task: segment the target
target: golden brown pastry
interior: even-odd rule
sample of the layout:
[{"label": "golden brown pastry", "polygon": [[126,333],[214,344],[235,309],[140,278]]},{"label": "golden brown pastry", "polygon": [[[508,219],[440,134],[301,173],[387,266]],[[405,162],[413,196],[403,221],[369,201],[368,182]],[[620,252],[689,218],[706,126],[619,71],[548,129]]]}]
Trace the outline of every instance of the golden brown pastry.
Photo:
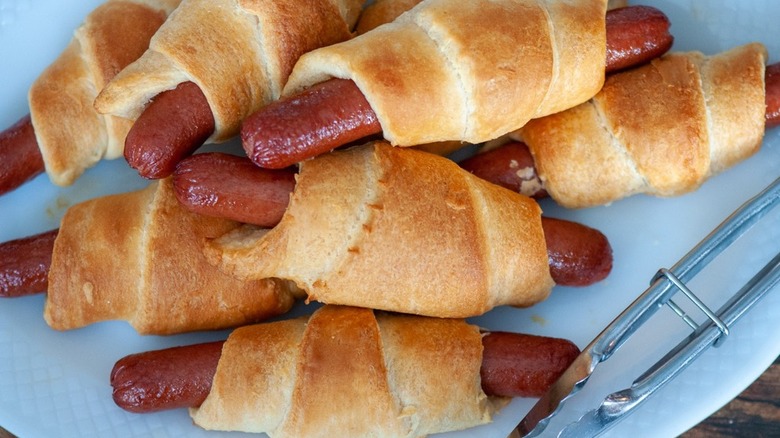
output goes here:
[{"label": "golden brown pastry", "polygon": [[63,186],[69,185],[87,169],[103,158],[113,159],[122,155],[125,137],[130,127],[130,122],[117,117],[101,115],[94,110],[93,102],[100,89],[121,69],[140,56],[147,49],[150,39],[169,14],[178,4],[180,0],[109,0],[91,12],[76,31],[70,43],[61,54],[34,82],[28,94],[31,119],[47,173],[53,183]]},{"label": "golden brown pastry", "polygon": [[301,57],[290,76],[283,94],[290,95],[333,77],[351,79],[356,83],[377,115],[385,137],[394,145],[408,146],[451,140],[477,143],[492,139],[523,126],[527,120],[570,108],[591,98],[603,85],[606,52],[605,17],[607,0],[543,1],[475,1],[427,0],[390,23],[351,40],[312,51]]},{"label": "golden brown pastry", "polygon": [[286,312],[292,305],[294,297],[286,282],[274,280],[242,281],[222,273],[208,262],[202,252],[203,242],[235,228],[239,224],[227,220],[195,215],[182,208],[175,197],[170,180],[161,180],[140,191],[103,197],[72,206],[65,214],[55,243],[49,275],[49,284],[44,313],[45,319],[50,326],[59,330],[68,330],[107,320],[127,320],[140,334],[166,334],[233,327],[262,320]]},{"label": "golden brown pastry", "polygon": [[293,65],[301,54],[320,46],[348,39],[365,0],[290,0],[282,1],[260,0],[185,0],[153,38],[148,51],[139,59],[121,72],[100,94],[95,104],[100,112],[136,119],[151,98],[184,82],[191,81],[198,85],[206,97],[215,119],[215,131],[208,141],[215,142],[224,141],[237,134],[241,121],[250,114],[278,97]]},{"label": "golden brown pastry", "polygon": [[260,278],[277,277],[291,280],[308,293],[310,298],[324,303],[350,305],[442,317],[461,317],[479,315],[498,305],[528,306],[546,298],[553,286],[539,207],[533,200],[486,182],[461,169],[452,161],[426,152],[394,147],[385,142],[378,142],[322,156],[302,163],[290,204],[279,224],[270,231],[246,227],[238,229],[212,242],[207,248],[208,255],[230,273],[242,278]]},{"label": "golden brown pastry", "polygon": [[530,122],[515,134],[530,146],[538,173],[548,193],[561,205],[576,208],[605,204],[639,192],[665,197],[694,191],[709,177],[757,152],[763,138],[765,117],[765,74],[766,50],[761,44],[753,43],[713,56],[706,56],[697,52],[669,54],[643,67],[610,76],[601,92],[588,102],[569,110]]},{"label": "golden brown pastry", "polygon": [[467,428],[490,421],[492,412],[503,402],[499,399],[488,398],[480,387],[480,370],[482,355],[481,335],[478,328],[458,320],[383,314],[366,309],[334,306],[324,306],[307,319],[297,319],[239,328],[232,333],[224,346],[210,393],[199,409],[190,409],[195,424],[208,429],[265,432],[272,437],[350,436],[413,437]]},{"label": "golden brown pastry", "polygon": [[[383,24],[390,23],[403,13],[411,9],[424,0],[377,0],[366,6],[360,15],[356,28],[356,33],[361,34],[365,33]],[[440,155],[448,155],[463,147],[467,144],[461,141],[454,140],[448,141],[438,142],[415,146],[416,148]],[[608,9],[627,6],[627,1],[619,1],[609,0],[608,5]]]},{"label": "golden brown pastry", "polygon": [[[367,6],[361,14],[356,27],[357,34],[361,34],[381,25],[392,21],[402,14],[423,1],[424,0],[375,0],[371,5]],[[628,6],[628,0],[609,0],[607,5],[608,9],[611,9]]]}]

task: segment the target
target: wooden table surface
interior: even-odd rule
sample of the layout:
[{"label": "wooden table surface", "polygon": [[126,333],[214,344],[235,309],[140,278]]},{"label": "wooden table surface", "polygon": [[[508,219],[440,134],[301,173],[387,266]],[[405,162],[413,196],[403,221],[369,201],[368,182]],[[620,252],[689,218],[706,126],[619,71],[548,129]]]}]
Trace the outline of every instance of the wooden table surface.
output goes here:
[{"label": "wooden table surface", "polygon": [[761,375],[759,379],[728,404],[694,428],[682,435],[681,438],[716,438],[749,437],[753,438],[768,437],[780,437],[780,357],[778,357],[770,368]]},{"label": "wooden table surface", "polygon": [[[757,379],[754,383],[727,405],[695,427],[683,434],[680,438],[723,438],[748,437],[752,438],[771,437],[780,437],[780,356],[770,368]],[[15,437],[0,427],[0,438],[15,438]]]}]

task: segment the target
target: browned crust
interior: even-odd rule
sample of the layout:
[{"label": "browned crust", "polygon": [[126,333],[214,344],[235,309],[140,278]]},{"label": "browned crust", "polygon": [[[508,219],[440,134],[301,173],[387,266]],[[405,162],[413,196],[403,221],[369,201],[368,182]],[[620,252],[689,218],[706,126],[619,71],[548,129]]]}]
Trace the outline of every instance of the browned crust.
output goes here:
[{"label": "browned crust", "polygon": [[603,85],[606,47],[605,13],[607,1],[539,2],[529,1],[486,1],[466,2],[426,1],[389,23],[346,42],[318,49],[302,56],[292,73],[284,91],[286,96],[333,77],[351,79],[357,84],[376,113],[386,139],[395,145],[406,146],[453,140],[477,143],[492,139],[523,126],[529,119],[544,116],[582,103],[594,95]]},{"label": "browned crust", "polygon": [[533,153],[538,172],[551,196],[564,206],[576,208],[605,204],[636,193],[671,196],[696,190],[708,177],[756,153],[763,137],[765,105],[764,76],[766,52],[762,45],[753,43],[713,56],[706,56],[697,52],[669,54],[642,67],[610,76],[601,92],[590,101],[573,109],[530,122],[519,133]]},{"label": "browned crust", "polygon": [[224,346],[211,392],[200,408],[191,410],[195,423],[207,429],[265,432],[274,437],[321,436],[418,436],[470,427],[489,421],[494,406],[481,389],[479,373],[482,357],[481,337],[478,329],[458,320],[379,314],[367,309],[325,305],[309,318],[245,327],[235,331]]},{"label": "browned crust", "polygon": [[99,90],[117,73],[145,51],[152,36],[166,18],[173,2],[135,2],[127,0],[113,0],[100,5],[86,17],[84,23],[75,31],[73,39],[62,53],[36,80],[29,91],[28,98],[32,121],[46,170],[53,183],[60,185],[69,185],[87,169],[103,158],[116,158],[121,156],[125,137],[130,127],[129,121],[114,117],[106,117],[97,113],[93,107],[93,102]]},{"label": "browned crust", "polygon": [[99,112],[135,119],[153,97],[186,81],[195,82],[205,95],[215,119],[215,130],[208,142],[226,141],[237,134],[243,119],[278,97],[290,71],[300,55],[315,48],[348,39],[363,0],[296,0],[290,1],[230,0],[215,2],[211,0],[188,0],[177,9],[155,35],[147,52],[118,75],[101,91],[95,103]]},{"label": "browned crust", "polygon": [[532,200],[481,180],[444,158],[416,150],[394,148],[383,141],[322,156],[302,164],[290,205],[280,223],[267,233],[244,228],[228,234],[215,241],[207,250],[210,257],[233,275],[249,278],[279,277],[292,280],[317,301],[444,317],[463,317],[481,314],[498,305],[528,306],[546,298],[552,286],[539,206]]},{"label": "browned crust", "polygon": [[284,282],[273,280],[242,281],[228,276],[209,264],[201,250],[205,240],[225,233],[239,225],[231,221],[195,215],[183,209],[175,198],[170,180],[160,180],[144,190],[99,198],[75,205],[65,213],[54,248],[49,276],[49,286],[44,314],[49,325],[58,330],[68,330],[107,320],[126,320],[141,334],[166,334],[233,327],[262,320],[286,312],[293,304],[293,297]]}]

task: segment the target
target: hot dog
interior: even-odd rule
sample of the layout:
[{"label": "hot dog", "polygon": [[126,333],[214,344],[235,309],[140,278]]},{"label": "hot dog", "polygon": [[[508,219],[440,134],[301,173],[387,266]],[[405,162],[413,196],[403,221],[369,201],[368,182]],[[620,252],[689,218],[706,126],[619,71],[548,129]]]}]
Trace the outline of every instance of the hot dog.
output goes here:
[{"label": "hot dog", "polygon": [[780,62],[767,66],[765,77],[766,101],[766,127],[769,128],[780,125]]},{"label": "hot dog", "polygon": [[45,171],[54,184],[62,186],[70,185],[87,169],[101,159],[113,159],[121,156],[121,147],[130,125],[126,120],[101,115],[94,110],[92,104],[98,91],[121,69],[142,54],[148,46],[150,39],[172,10],[178,6],[180,0],[107,0],[92,11],[75,31],[69,44],[60,54],[38,77],[29,90],[28,99],[30,113],[0,135],[0,194],[12,190],[31,178]]},{"label": "hot dog", "polygon": [[288,311],[300,293],[287,283],[270,279],[243,281],[224,274],[206,260],[201,248],[204,239],[217,237],[240,225],[226,219],[204,217],[182,209],[174,195],[170,180],[159,180],[142,190],[96,198],[73,205],[66,211],[59,229],[0,244],[0,296],[9,297],[46,293],[43,315],[49,326],[57,330],[70,330],[106,320],[125,320],[141,334],[169,334],[234,327],[263,320]]},{"label": "hot dog", "polygon": [[462,168],[481,178],[522,194],[538,199],[544,198],[548,196],[543,183],[539,177],[536,169],[533,156],[525,143],[515,141],[511,141],[505,144],[472,156],[459,162]]},{"label": "hot dog", "polygon": [[221,353],[224,341],[210,342],[133,354],[125,357],[116,362],[110,374],[113,398],[116,404],[127,411],[139,413],[154,412],[164,410],[200,406],[208,395]]},{"label": "hot dog", "polygon": [[[124,159],[144,177],[155,179],[169,176],[178,160],[196,150],[215,131],[214,117],[205,95],[193,82],[183,82],[174,89],[162,92],[152,100],[127,134],[124,146]],[[249,143],[256,142],[255,135],[262,135],[265,140],[283,139],[269,133],[287,129],[285,137],[299,138],[303,143],[292,149],[300,149],[289,164],[382,131],[375,116],[359,91],[353,85],[330,81],[323,86],[297,97],[297,101],[305,101],[306,108],[325,107],[339,115],[328,120],[316,119],[311,111],[295,114],[290,114],[290,105],[268,108],[267,123],[247,121],[246,136]],[[607,15],[608,48],[606,70],[611,71],[644,62],[669,49],[672,41],[665,16],[652,8],[638,6],[609,11]],[[44,170],[40,150],[23,147],[31,143],[20,143],[20,139],[13,142],[13,147],[0,147],[0,154],[6,158],[2,163],[6,172],[0,173],[0,194],[10,190]],[[268,143],[266,152],[256,154],[258,162],[269,162],[264,166],[278,168],[283,164],[270,164],[272,158],[263,158],[263,154],[276,155],[280,146]],[[322,99],[323,95],[339,95],[339,98]]]},{"label": "hot dog", "polygon": [[600,231],[575,222],[547,217],[542,217],[542,222],[548,254],[548,259],[553,280],[559,285],[574,286],[585,286],[593,284],[606,278],[612,269],[612,250],[607,238]]},{"label": "hot dog", "polygon": [[[243,157],[214,152],[193,155],[180,162],[173,178],[176,197],[186,209],[199,214],[227,219],[272,228],[282,218],[294,185],[294,173],[290,170],[271,170],[259,168]],[[552,278],[560,285],[585,286],[601,280],[609,274],[612,264],[611,248],[606,237],[597,230],[577,223],[551,218],[542,218]],[[0,297],[14,297],[45,292],[54,243],[58,229],[0,244]]]},{"label": "hot dog", "polygon": [[667,52],[672,46],[673,38],[669,33],[670,23],[667,17],[660,11],[652,7],[636,5],[619,8],[608,11],[606,15],[607,48],[605,69],[608,74],[627,68],[643,64]]},{"label": "hot dog", "polygon": [[[185,208],[206,215],[228,218],[265,227],[271,226],[282,217],[289,201],[289,195],[294,185],[291,173],[285,172],[280,179],[278,170],[263,169],[253,165],[247,158],[218,153],[205,153],[191,156],[179,163],[173,177],[176,196]],[[543,225],[552,277],[558,285],[581,286],[592,284],[605,278],[611,270],[612,262],[611,249],[607,238],[597,230],[573,222],[543,217]]]},{"label": "hot dog", "polygon": [[[536,162],[532,151],[527,144],[521,141],[510,141],[505,144],[478,154],[460,162],[461,167],[482,178],[532,197],[539,198],[549,196],[545,186],[537,171]],[[764,95],[765,109],[763,125],[765,130],[780,125],[780,64],[773,64],[766,67],[764,78]],[[568,126],[567,111],[554,117],[558,129]],[[725,149],[737,149],[734,139],[727,139]],[[561,153],[569,148],[567,143],[563,142],[557,145],[556,150]],[[692,116],[673,117],[672,119],[682,121]],[[533,130],[538,122],[532,122],[526,129]],[[598,172],[599,164],[594,164],[593,172]],[[738,99],[732,99],[732,105],[737,105]],[[720,91],[714,86],[712,93]],[[538,147],[536,154],[542,153]],[[520,131],[518,136],[523,137]]]},{"label": "hot dog", "polygon": [[[287,167],[303,160],[381,132],[381,127],[375,114],[361,92],[352,81],[343,79],[333,79],[316,85],[290,98],[275,101],[259,112],[244,120],[241,132],[242,144],[253,162],[261,167],[275,169]],[[267,144],[267,147],[252,147],[251,151],[247,149],[247,145]]]},{"label": "hot dog", "polygon": [[544,394],[551,384],[554,383],[579,354],[579,348],[570,341],[564,339],[507,332],[489,332],[482,338],[483,350],[482,366],[480,371],[482,386],[488,395],[507,397],[539,397]]},{"label": "hot dog", "polygon": [[36,235],[10,241],[0,244],[0,297],[16,297],[44,291],[48,288],[48,274],[51,263],[52,253],[57,230],[52,230]]},{"label": "hot dog", "polygon": [[180,203],[192,212],[209,216],[220,217],[268,228],[275,226],[281,218],[289,202],[289,197],[295,185],[293,169],[274,170],[260,169],[246,158],[223,153],[213,152],[193,155],[182,160],[177,166],[173,175],[175,194]]},{"label": "hot dog", "polygon": [[[224,340],[205,343],[132,354],[119,360],[111,371],[111,385],[114,402],[125,411],[145,413],[200,406],[209,394]],[[564,339],[505,332],[487,332],[482,338],[483,354],[480,375],[482,379],[482,388],[488,396],[509,397],[540,397],[579,354],[579,349],[570,341]]]},{"label": "hot dog", "polygon": [[[117,361],[111,372],[110,380],[114,402],[124,410],[137,413],[147,413],[180,408],[197,407],[201,405],[209,393],[222,350],[224,340],[205,343],[176,347],[128,355]],[[483,351],[480,372],[482,388],[488,396],[511,397],[540,397],[579,354],[578,346],[565,339],[506,332],[485,332],[482,338]]]},{"label": "hot dog", "polygon": [[[369,103],[353,82],[335,79],[318,84],[299,94],[280,100],[245,119],[241,131],[242,143],[247,154],[259,167],[282,168],[332,149],[337,146],[360,139],[367,135],[380,133],[382,129]],[[669,22],[664,14],[653,8],[642,6],[633,6],[607,12],[607,48],[606,71],[610,72],[645,62],[667,51],[671,46],[674,38],[668,33]],[[337,98],[323,100],[322,95],[341,95]]]},{"label": "hot dog", "polygon": [[119,115],[135,121],[124,145],[125,159],[145,178],[156,179],[168,176],[180,158],[189,154],[205,142],[221,143],[237,135],[241,120],[255,110],[277,98],[293,65],[301,54],[319,47],[348,39],[364,0],[261,2],[243,2],[191,0],[184,3],[156,34],[147,51],[103,88],[95,101],[95,106],[101,113]]},{"label": "hot dog", "polygon": [[28,114],[0,134],[0,181],[0,195],[15,188],[44,171],[44,164],[39,149],[30,117]]},{"label": "hot dog", "polygon": [[[483,334],[478,327],[459,319],[433,318],[381,312],[363,308],[330,305],[318,308],[310,316],[242,327],[233,331],[220,349],[217,344],[133,355],[119,361],[111,374],[116,399],[123,408],[144,412],[189,405],[193,423],[206,429],[265,432],[272,436],[417,436],[462,429],[489,422],[493,414],[505,404],[506,399],[489,396],[482,390],[480,370],[485,362],[491,371],[488,380],[506,382],[495,361],[509,349],[531,355],[521,362],[522,373],[538,384],[546,371],[564,368],[577,353],[577,347],[564,340],[546,341],[548,347],[532,353],[525,341],[507,349],[506,339],[498,340],[504,348],[486,347],[493,350],[492,360],[483,361]],[[194,371],[199,382],[181,382],[182,373],[164,358],[172,354],[174,362],[188,361],[191,369],[194,361],[187,359],[189,348],[194,348],[190,356],[200,363]],[[553,361],[538,356],[553,353]],[[173,392],[184,387],[183,398]],[[536,384],[522,386],[534,392]],[[514,385],[500,384],[505,392]],[[140,378],[140,386],[132,383]]]},{"label": "hot dog", "polygon": [[191,82],[184,82],[172,90],[160,93],[135,122],[129,131],[125,141],[124,156],[129,165],[138,171],[141,176],[151,179],[159,179],[171,175],[177,162],[189,155],[213,133],[215,124],[208,102],[199,87]]}]

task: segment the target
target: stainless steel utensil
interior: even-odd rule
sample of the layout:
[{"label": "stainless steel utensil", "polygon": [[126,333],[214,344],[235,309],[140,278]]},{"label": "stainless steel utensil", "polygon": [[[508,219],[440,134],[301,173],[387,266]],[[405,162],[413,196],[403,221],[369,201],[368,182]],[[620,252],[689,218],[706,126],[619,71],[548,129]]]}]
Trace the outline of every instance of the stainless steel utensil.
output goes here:
[{"label": "stainless steel utensil", "polygon": [[[780,177],[760,193],[741,206],[670,269],[662,269],[651,279],[651,286],[602,331],[582,352],[567,370],[521,421],[516,430],[522,436],[538,436],[545,430],[553,416],[561,409],[564,401],[578,392],[586,383],[598,364],[609,359],[622,344],[660,308],[667,305],[693,328],[694,332],[675,347],[634,381],[631,387],[608,395],[601,404],[559,432],[558,437],[596,437],[624,418],[685,368],[710,346],[716,346],[728,335],[730,327],[759,300],[780,283],[780,242],[777,242],[779,252],[716,312],[712,311],[685,285],[719,254],[780,203]],[[671,299],[677,292],[681,292],[708,317],[704,324],[698,324]]]}]

